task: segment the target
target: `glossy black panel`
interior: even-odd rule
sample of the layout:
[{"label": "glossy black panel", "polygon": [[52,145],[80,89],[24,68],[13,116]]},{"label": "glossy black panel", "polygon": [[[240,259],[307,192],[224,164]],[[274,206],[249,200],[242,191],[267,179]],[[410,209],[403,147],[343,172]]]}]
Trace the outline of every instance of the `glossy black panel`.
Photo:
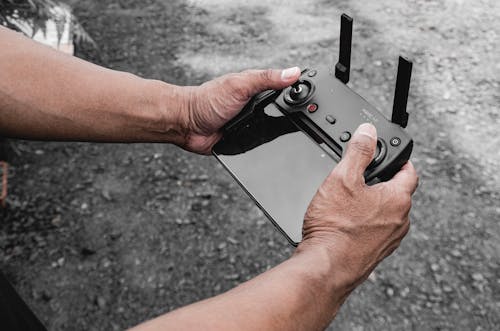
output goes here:
[{"label": "glossy black panel", "polygon": [[294,244],[300,243],[303,217],[308,205],[321,183],[337,163],[332,152],[328,147],[318,144],[297,128],[288,117],[283,116],[273,103],[266,107],[265,111],[255,111],[237,126],[225,134],[224,138],[216,145],[213,152],[220,161],[275,224],[287,237]]}]

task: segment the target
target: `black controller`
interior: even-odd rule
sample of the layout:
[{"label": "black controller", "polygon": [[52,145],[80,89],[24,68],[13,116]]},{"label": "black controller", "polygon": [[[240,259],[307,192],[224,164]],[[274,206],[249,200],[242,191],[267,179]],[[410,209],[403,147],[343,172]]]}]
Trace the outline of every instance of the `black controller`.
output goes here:
[{"label": "black controller", "polygon": [[413,141],[404,129],[408,123],[407,102],[411,77],[412,63],[403,57],[399,57],[399,62],[392,116],[390,121],[373,106],[346,85],[349,81],[353,19],[343,13],[341,20],[340,51],[339,61],[334,68],[320,67],[303,70],[298,82],[283,90],[269,90],[255,96],[233,120],[226,124],[222,139],[214,146],[213,153],[293,244],[300,242],[303,215],[315,191],[329,171],[339,162],[354,132],[361,123],[371,122],[377,129],[378,138],[375,156],[365,172],[366,183],[373,184],[391,179],[408,160],[412,151]]},{"label": "black controller", "polygon": [[225,128],[226,132],[235,128],[258,109],[263,108],[272,103],[282,112],[290,118],[300,129],[308,134],[318,143],[326,143],[340,158],[345,150],[351,136],[359,125],[366,122],[370,122],[377,128],[378,138],[377,147],[374,159],[365,172],[365,177],[367,182],[390,179],[409,159],[413,145],[412,139],[404,130],[408,121],[408,114],[406,110],[412,67],[412,63],[403,57],[399,57],[399,62],[392,118],[390,122],[373,106],[346,85],[349,79],[352,30],[352,19],[344,13],[341,18],[341,32],[339,61],[336,65],[334,70],[329,68],[307,69],[303,70],[300,78],[294,85],[281,91],[267,91],[255,96],[237,117],[227,124]]}]

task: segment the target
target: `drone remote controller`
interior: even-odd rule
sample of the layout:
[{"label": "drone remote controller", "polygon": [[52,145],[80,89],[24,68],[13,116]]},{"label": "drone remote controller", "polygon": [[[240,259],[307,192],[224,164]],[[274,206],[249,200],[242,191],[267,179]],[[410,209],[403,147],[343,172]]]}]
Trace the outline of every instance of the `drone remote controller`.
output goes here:
[{"label": "drone remote controller", "polygon": [[[313,164],[295,165],[304,158],[293,154],[311,154],[305,149],[318,147],[335,163],[339,162],[352,135],[359,125],[366,122],[372,123],[377,129],[378,138],[375,156],[365,172],[366,183],[372,184],[392,178],[408,160],[412,151],[413,141],[404,129],[408,123],[407,103],[412,67],[412,62],[400,56],[398,69],[392,116],[390,121],[373,106],[347,86],[350,74],[352,27],[353,19],[344,13],[341,18],[339,61],[333,69],[321,67],[303,70],[298,81],[290,87],[280,91],[268,90],[254,97],[245,107],[240,114],[225,126],[223,139],[214,147],[214,153],[270,218],[293,244],[299,243],[303,214],[297,215],[299,223],[292,226],[279,218],[291,217],[282,212],[283,207],[288,209],[295,196],[292,192],[301,190],[300,186],[291,184],[299,176],[307,176],[307,167]],[[288,158],[296,158],[285,166],[277,161],[283,147],[267,154],[258,152],[258,147],[293,132],[301,132],[313,142],[312,147],[305,147],[306,143],[297,143],[297,151],[286,154]],[[258,187],[252,182],[259,181],[255,168],[250,169],[236,163],[223,155],[248,155],[252,155],[253,159],[247,159],[246,167],[252,167],[248,160],[268,164],[260,170],[266,178]],[[281,194],[290,195],[292,201],[281,202],[275,197]],[[297,211],[306,208],[312,196],[303,198],[302,205]],[[267,184],[277,176],[286,178],[272,186]],[[246,172],[252,172],[252,176],[247,176]],[[304,169],[288,170],[295,167]],[[269,168],[274,169],[267,174]],[[274,187],[279,185],[287,188]]]}]

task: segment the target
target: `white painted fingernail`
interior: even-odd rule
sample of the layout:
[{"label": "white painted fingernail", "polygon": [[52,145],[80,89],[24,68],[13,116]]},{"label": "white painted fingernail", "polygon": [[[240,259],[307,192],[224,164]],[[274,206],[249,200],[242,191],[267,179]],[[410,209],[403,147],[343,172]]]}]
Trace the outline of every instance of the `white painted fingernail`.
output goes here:
[{"label": "white painted fingernail", "polygon": [[299,67],[293,67],[291,68],[290,68],[283,70],[281,74],[281,78],[283,81],[287,81],[291,79],[290,78],[294,77],[301,72]]}]

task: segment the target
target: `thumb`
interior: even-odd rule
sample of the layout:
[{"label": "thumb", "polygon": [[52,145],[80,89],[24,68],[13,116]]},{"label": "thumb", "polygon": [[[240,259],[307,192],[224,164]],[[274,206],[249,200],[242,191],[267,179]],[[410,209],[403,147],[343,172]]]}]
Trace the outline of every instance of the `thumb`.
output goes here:
[{"label": "thumb", "polygon": [[292,67],[284,70],[277,69],[257,70],[247,70],[239,74],[243,78],[237,81],[239,86],[238,90],[246,94],[243,97],[249,98],[256,94],[269,89],[279,90],[289,86],[297,81],[301,72],[299,67]]},{"label": "thumb", "polygon": [[364,180],[363,176],[366,169],[371,162],[374,156],[376,148],[377,136],[376,128],[371,123],[364,123],[359,126],[353,135],[338,167],[342,167],[344,171],[351,174],[348,176],[354,180]]}]

